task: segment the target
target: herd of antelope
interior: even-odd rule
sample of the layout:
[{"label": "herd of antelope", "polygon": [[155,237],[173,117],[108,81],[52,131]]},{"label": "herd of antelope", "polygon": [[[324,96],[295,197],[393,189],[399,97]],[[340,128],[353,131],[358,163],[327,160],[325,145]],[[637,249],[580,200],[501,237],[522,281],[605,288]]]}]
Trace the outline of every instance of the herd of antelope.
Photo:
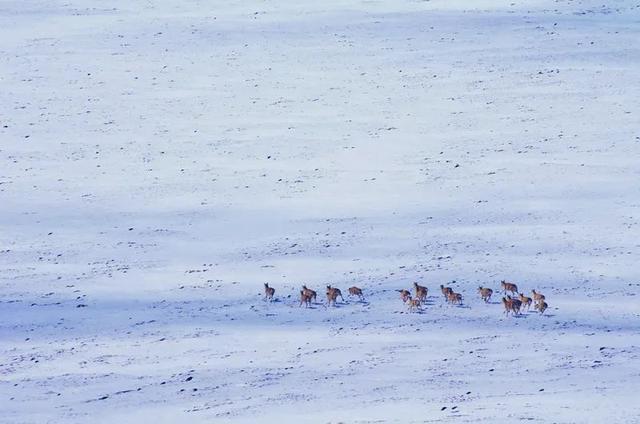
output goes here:
[{"label": "herd of antelope", "polygon": [[[525,308],[528,312],[532,304],[535,310],[542,314],[548,307],[545,296],[533,289],[531,298],[519,292],[516,284],[501,280],[501,286],[502,292],[505,296],[501,298],[505,310],[504,314],[520,315]],[[429,289],[414,282],[413,286],[414,294],[408,289],[397,290],[403,303],[408,307],[409,312],[422,311],[422,306],[426,301]],[[303,285],[300,291],[300,301],[299,306],[309,307],[312,303],[317,301],[317,292]],[[451,288],[440,285],[441,292],[447,302],[453,305],[461,305],[463,297]],[[341,290],[328,284],[326,290],[327,306],[335,305],[338,297],[344,302]],[[493,294],[493,289],[480,286],[477,291],[483,301],[488,304]],[[272,300],[276,290],[265,282],[264,287],[264,300]],[[363,291],[359,287],[353,286],[348,289],[349,296],[357,296],[360,300],[364,300]]]},{"label": "herd of antelope", "polygon": [[[503,294],[509,292],[515,296],[517,294],[519,298],[512,298],[510,294],[502,298],[502,303],[505,309],[505,313],[507,316],[510,312],[514,315],[519,315],[524,307],[528,312],[533,302],[534,306],[534,309],[542,314],[548,307],[545,296],[534,289],[532,292],[532,297],[528,297],[523,294],[518,292],[518,288],[516,284],[507,282],[503,280],[501,283],[501,287],[503,290]],[[481,286],[479,290],[483,289]]]}]

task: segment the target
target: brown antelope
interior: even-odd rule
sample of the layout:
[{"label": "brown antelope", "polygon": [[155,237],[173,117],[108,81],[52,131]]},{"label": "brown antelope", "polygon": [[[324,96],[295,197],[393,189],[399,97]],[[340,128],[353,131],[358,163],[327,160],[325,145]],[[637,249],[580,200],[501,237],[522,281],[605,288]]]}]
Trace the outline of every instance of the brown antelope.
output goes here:
[{"label": "brown antelope", "polygon": [[517,285],[512,283],[506,282],[505,280],[501,280],[501,288],[503,289],[503,293],[507,294],[506,293],[507,291],[511,292],[514,295],[516,295],[518,291]]},{"label": "brown antelope", "polygon": [[542,315],[547,308],[548,308],[548,304],[545,301],[541,300],[540,302],[536,303],[537,304],[533,307],[537,310],[538,310]]},{"label": "brown antelope", "polygon": [[411,312],[415,310],[422,310],[421,307],[421,303],[420,299],[416,298],[411,298],[411,296],[409,296],[408,300],[408,304],[409,312]]},{"label": "brown antelope", "polygon": [[269,287],[268,283],[264,283],[264,289],[265,295],[264,299],[267,300],[272,300],[275,292],[275,289],[271,287]]},{"label": "brown antelope", "polygon": [[344,299],[341,293],[340,289],[331,287],[331,285],[327,285],[327,289],[326,293],[329,306],[330,306],[333,301],[334,307],[336,304],[336,300],[339,295],[342,300],[344,303]]},{"label": "brown antelope", "polygon": [[336,305],[337,297],[337,293],[334,291],[327,291],[326,295],[327,297],[328,306],[332,306],[331,305],[333,302],[334,306]]},{"label": "brown antelope", "polygon": [[525,294],[521,293],[519,295],[519,299],[522,303],[523,308],[525,305],[527,309],[527,310],[528,312],[532,303],[532,299],[529,297],[523,295]]},{"label": "brown antelope", "polygon": [[349,295],[354,296],[358,296],[361,300],[364,299],[363,293],[361,289],[355,286],[353,286],[348,289]]},{"label": "brown antelope", "polygon": [[518,299],[513,298],[509,295],[508,294],[507,299],[512,302],[511,303],[512,309],[515,315],[519,315],[521,311],[522,306],[522,302]]},{"label": "brown antelope", "polygon": [[411,295],[409,291],[405,289],[401,289],[403,290],[398,290],[399,294],[400,292],[400,297],[402,301],[406,303],[410,298],[411,300]]},{"label": "brown antelope", "polygon": [[306,293],[304,294],[307,294],[309,298],[309,302],[314,301],[312,302],[316,302],[317,296],[317,292],[313,290],[307,288],[306,285],[303,285],[302,287],[302,291]]},{"label": "brown antelope", "polygon": [[513,308],[513,303],[511,299],[508,299],[504,297],[502,297],[502,302],[505,309],[505,310],[504,314],[508,316],[509,312],[512,312]]},{"label": "brown antelope", "polygon": [[452,291],[448,294],[447,299],[451,304],[461,304],[462,302],[462,296],[460,293],[456,293]]},{"label": "brown antelope", "polygon": [[537,293],[535,289],[533,291],[532,289],[533,300],[534,300],[536,304],[545,300],[546,299],[544,295],[538,292]]},{"label": "brown antelope", "polygon": [[447,299],[448,299],[449,294],[453,292],[453,291],[450,287],[446,287],[442,285],[440,285],[440,288],[442,293],[446,300]]},{"label": "brown antelope", "polygon": [[514,315],[518,315],[520,310],[521,304],[521,303],[518,299],[514,299],[509,296],[502,298],[502,302],[504,306],[505,310],[505,314],[508,315],[511,311]]},{"label": "brown antelope", "polygon": [[478,289],[478,292],[485,303],[488,303],[492,295],[493,291],[492,289],[480,286]]},{"label": "brown antelope", "polygon": [[414,288],[416,293],[416,297],[422,302],[426,300],[428,293],[428,288],[420,285],[418,283],[414,282]]},{"label": "brown antelope", "polygon": [[342,296],[341,290],[337,288],[330,286],[332,285],[327,285],[327,292],[331,292],[329,291],[336,293],[336,295],[341,297],[341,298],[344,303],[344,299]]},{"label": "brown antelope", "polygon": [[311,300],[312,296],[308,293],[307,293],[303,290],[301,290],[300,293],[300,305],[298,306],[302,306],[303,302],[305,305],[305,307],[309,307],[310,303],[311,305]]}]

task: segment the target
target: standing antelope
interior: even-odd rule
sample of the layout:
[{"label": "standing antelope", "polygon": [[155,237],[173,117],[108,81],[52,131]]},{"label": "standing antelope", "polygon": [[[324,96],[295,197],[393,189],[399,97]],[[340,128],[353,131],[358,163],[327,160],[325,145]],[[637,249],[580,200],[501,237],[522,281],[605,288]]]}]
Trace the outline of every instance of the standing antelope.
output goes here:
[{"label": "standing antelope", "polygon": [[329,307],[333,301],[334,307],[336,304],[336,300],[339,295],[342,300],[344,303],[344,299],[341,293],[340,289],[331,287],[331,285],[327,285],[327,289],[326,293]]},{"label": "standing antelope", "polygon": [[304,285],[302,286],[302,290],[309,298],[309,303],[310,303],[312,299],[316,303],[317,295],[316,291],[312,290],[307,288],[306,285]]},{"label": "standing antelope", "polygon": [[427,287],[422,286],[415,282],[414,283],[414,287],[417,299],[418,298],[423,303],[426,299],[428,294],[428,290]]},{"label": "standing antelope", "polygon": [[453,291],[450,287],[446,287],[442,285],[440,285],[440,288],[442,293],[446,300],[447,299],[448,299],[449,294],[453,292]]},{"label": "standing antelope", "polygon": [[409,312],[411,312],[415,310],[417,310],[421,311],[421,303],[420,299],[416,298],[414,299],[409,296],[408,302],[408,306]]},{"label": "standing antelope", "polygon": [[533,307],[537,310],[538,310],[542,315],[547,308],[548,308],[548,304],[544,301],[542,300]]},{"label": "standing antelope", "polygon": [[537,293],[535,289],[533,291],[532,289],[533,300],[534,300],[536,304],[545,300],[546,299],[544,295],[538,292]]},{"label": "standing antelope", "polygon": [[271,287],[269,287],[268,283],[264,283],[264,291],[265,295],[264,300],[273,300],[274,292],[275,294],[275,289]]},{"label": "standing antelope", "polygon": [[348,289],[350,297],[351,296],[358,296],[362,301],[364,298],[363,293],[361,289],[355,286],[353,286]]},{"label": "standing antelope", "polygon": [[311,295],[303,290],[301,290],[300,293],[300,305],[298,306],[302,306],[303,302],[305,305],[305,307],[309,307],[309,306],[311,303]]},{"label": "standing antelope", "polygon": [[452,291],[448,294],[447,299],[451,304],[462,304],[462,296],[460,293],[456,293]]},{"label": "standing antelope", "polygon": [[485,303],[488,303],[493,293],[493,289],[487,288],[481,286],[478,288],[478,292]]},{"label": "standing antelope", "polygon": [[521,311],[522,306],[522,302],[518,299],[513,298],[509,295],[508,294],[507,299],[512,302],[511,303],[512,309],[515,315],[519,315]]},{"label": "standing antelope", "polygon": [[521,293],[519,295],[519,299],[522,303],[523,306],[526,306],[527,310],[528,312],[532,303],[532,299],[529,297],[523,295],[525,294]]},{"label": "standing antelope", "polygon": [[504,306],[505,310],[505,314],[508,316],[509,312],[511,312],[515,315],[518,315],[520,311],[521,305],[522,304],[520,300],[511,298],[512,297],[508,296],[502,298],[502,302]]},{"label": "standing antelope", "polygon": [[400,297],[403,302],[406,303],[407,301],[407,300],[411,299],[411,295],[409,291],[405,289],[401,289],[403,290],[398,290],[399,294],[400,292]]},{"label": "standing antelope", "polygon": [[509,283],[502,279],[501,284],[501,288],[503,289],[503,293],[507,294],[505,292],[509,291],[514,295],[516,295],[518,291],[517,285],[512,283]]},{"label": "standing antelope", "polygon": [[505,309],[505,310],[504,314],[508,316],[509,312],[512,312],[513,308],[512,300],[504,297],[502,297],[502,302]]}]

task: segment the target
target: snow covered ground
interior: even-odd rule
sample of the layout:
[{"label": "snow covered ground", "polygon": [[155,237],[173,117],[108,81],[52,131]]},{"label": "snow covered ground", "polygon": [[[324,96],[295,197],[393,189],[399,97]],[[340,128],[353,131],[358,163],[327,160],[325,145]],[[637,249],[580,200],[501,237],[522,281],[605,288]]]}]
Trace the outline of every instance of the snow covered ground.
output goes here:
[{"label": "snow covered ground", "polygon": [[[222,2],[196,0],[95,1],[3,0],[0,7],[0,423],[350,422],[447,422],[640,423],[640,270],[640,6],[637,1],[541,0],[321,1],[249,0]],[[533,288],[546,294],[549,311],[505,318],[498,293],[488,305],[476,295],[479,284],[497,289],[501,279],[514,280],[528,295]],[[430,287],[430,297],[423,313],[408,313],[396,291],[416,281]],[[326,284],[363,287],[367,301],[349,300],[327,309],[323,295]],[[297,306],[302,283],[320,291],[319,302],[308,309]],[[445,304],[438,285],[450,284],[465,296],[462,307]],[[265,281],[277,289],[274,303],[261,300]]]}]

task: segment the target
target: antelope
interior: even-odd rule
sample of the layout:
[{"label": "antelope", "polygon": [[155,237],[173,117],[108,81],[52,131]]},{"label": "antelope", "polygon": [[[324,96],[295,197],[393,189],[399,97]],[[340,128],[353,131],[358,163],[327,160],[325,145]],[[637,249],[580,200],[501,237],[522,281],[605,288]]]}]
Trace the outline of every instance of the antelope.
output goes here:
[{"label": "antelope", "polygon": [[514,316],[518,314],[521,306],[521,302],[519,300],[511,298],[512,297],[508,296],[502,298],[502,302],[504,306],[505,310],[505,314],[508,316],[509,312],[513,312]]},{"label": "antelope", "polygon": [[344,298],[342,297],[341,290],[337,288],[330,286],[332,285],[327,285],[327,293],[332,292],[336,294],[336,296],[340,296],[343,302],[344,302]]},{"label": "antelope", "polygon": [[457,304],[455,303],[461,304],[462,302],[462,296],[460,293],[456,293],[452,291],[448,294],[447,299],[448,301],[453,304]]},{"label": "antelope", "polygon": [[312,290],[307,288],[306,285],[304,285],[302,286],[302,290],[309,298],[309,302],[310,304],[312,299],[315,302],[317,298],[317,294],[316,291]]},{"label": "antelope", "polygon": [[545,300],[545,296],[542,294],[538,292],[537,293],[535,289],[532,291],[533,298],[536,303],[536,304],[544,301]]},{"label": "antelope", "polygon": [[333,301],[334,307],[336,304],[336,300],[339,295],[344,303],[344,299],[341,293],[340,289],[331,287],[331,285],[327,285],[327,289],[326,293],[328,301],[329,307]]},{"label": "antelope", "polygon": [[265,295],[264,299],[267,300],[272,300],[275,292],[275,289],[271,287],[269,287],[268,283],[264,283],[264,289]]},{"label": "antelope", "polygon": [[400,292],[400,297],[402,301],[406,303],[410,298],[411,300],[411,296],[409,291],[405,289],[401,289],[403,290],[398,290],[399,294]]},{"label": "antelope", "polygon": [[478,288],[478,292],[485,303],[488,303],[492,295],[493,291],[493,290],[489,288],[485,288],[481,286]]},{"label": "antelope", "polygon": [[509,312],[512,311],[513,307],[513,303],[511,299],[508,299],[504,297],[502,297],[502,302],[505,309],[505,310],[504,314],[508,316]]},{"label": "antelope", "polygon": [[327,291],[326,295],[327,297],[328,306],[331,306],[332,301],[335,307],[336,304],[337,298],[337,292],[333,291]]},{"label": "antelope", "polygon": [[518,290],[517,285],[512,283],[509,283],[502,279],[501,283],[501,287],[506,295],[506,291],[510,291],[513,295],[517,294]]},{"label": "antelope", "polygon": [[417,309],[417,310],[421,310],[421,302],[419,298],[416,298],[414,299],[409,296],[408,301],[408,307],[410,312]]},{"label": "antelope", "polygon": [[519,295],[519,299],[522,303],[523,306],[526,306],[527,310],[528,312],[532,303],[532,299],[529,297],[523,295],[525,294],[521,293]]},{"label": "antelope", "polygon": [[539,311],[542,315],[547,308],[548,308],[548,304],[544,301],[542,300],[535,305],[535,309]]},{"label": "antelope", "polygon": [[414,288],[416,293],[416,297],[421,301],[425,301],[427,297],[428,293],[428,288],[420,285],[418,283],[414,282]]},{"label": "antelope", "polygon": [[305,307],[309,307],[310,303],[311,305],[311,300],[312,296],[308,293],[307,293],[303,290],[301,290],[300,293],[300,305],[298,306],[302,306],[303,302],[305,305]]},{"label": "antelope", "polygon": [[440,287],[441,291],[445,298],[446,299],[448,299],[449,294],[453,292],[453,290],[449,287],[445,287],[442,285],[440,285]]},{"label": "antelope", "polygon": [[518,299],[512,298],[508,294],[507,299],[511,302],[511,306],[513,311],[515,315],[519,315],[521,310],[522,305],[522,301]]},{"label": "antelope", "polygon": [[361,289],[355,286],[353,286],[348,289],[349,293],[349,295],[354,296],[359,296],[360,300],[364,299],[363,293]]}]

